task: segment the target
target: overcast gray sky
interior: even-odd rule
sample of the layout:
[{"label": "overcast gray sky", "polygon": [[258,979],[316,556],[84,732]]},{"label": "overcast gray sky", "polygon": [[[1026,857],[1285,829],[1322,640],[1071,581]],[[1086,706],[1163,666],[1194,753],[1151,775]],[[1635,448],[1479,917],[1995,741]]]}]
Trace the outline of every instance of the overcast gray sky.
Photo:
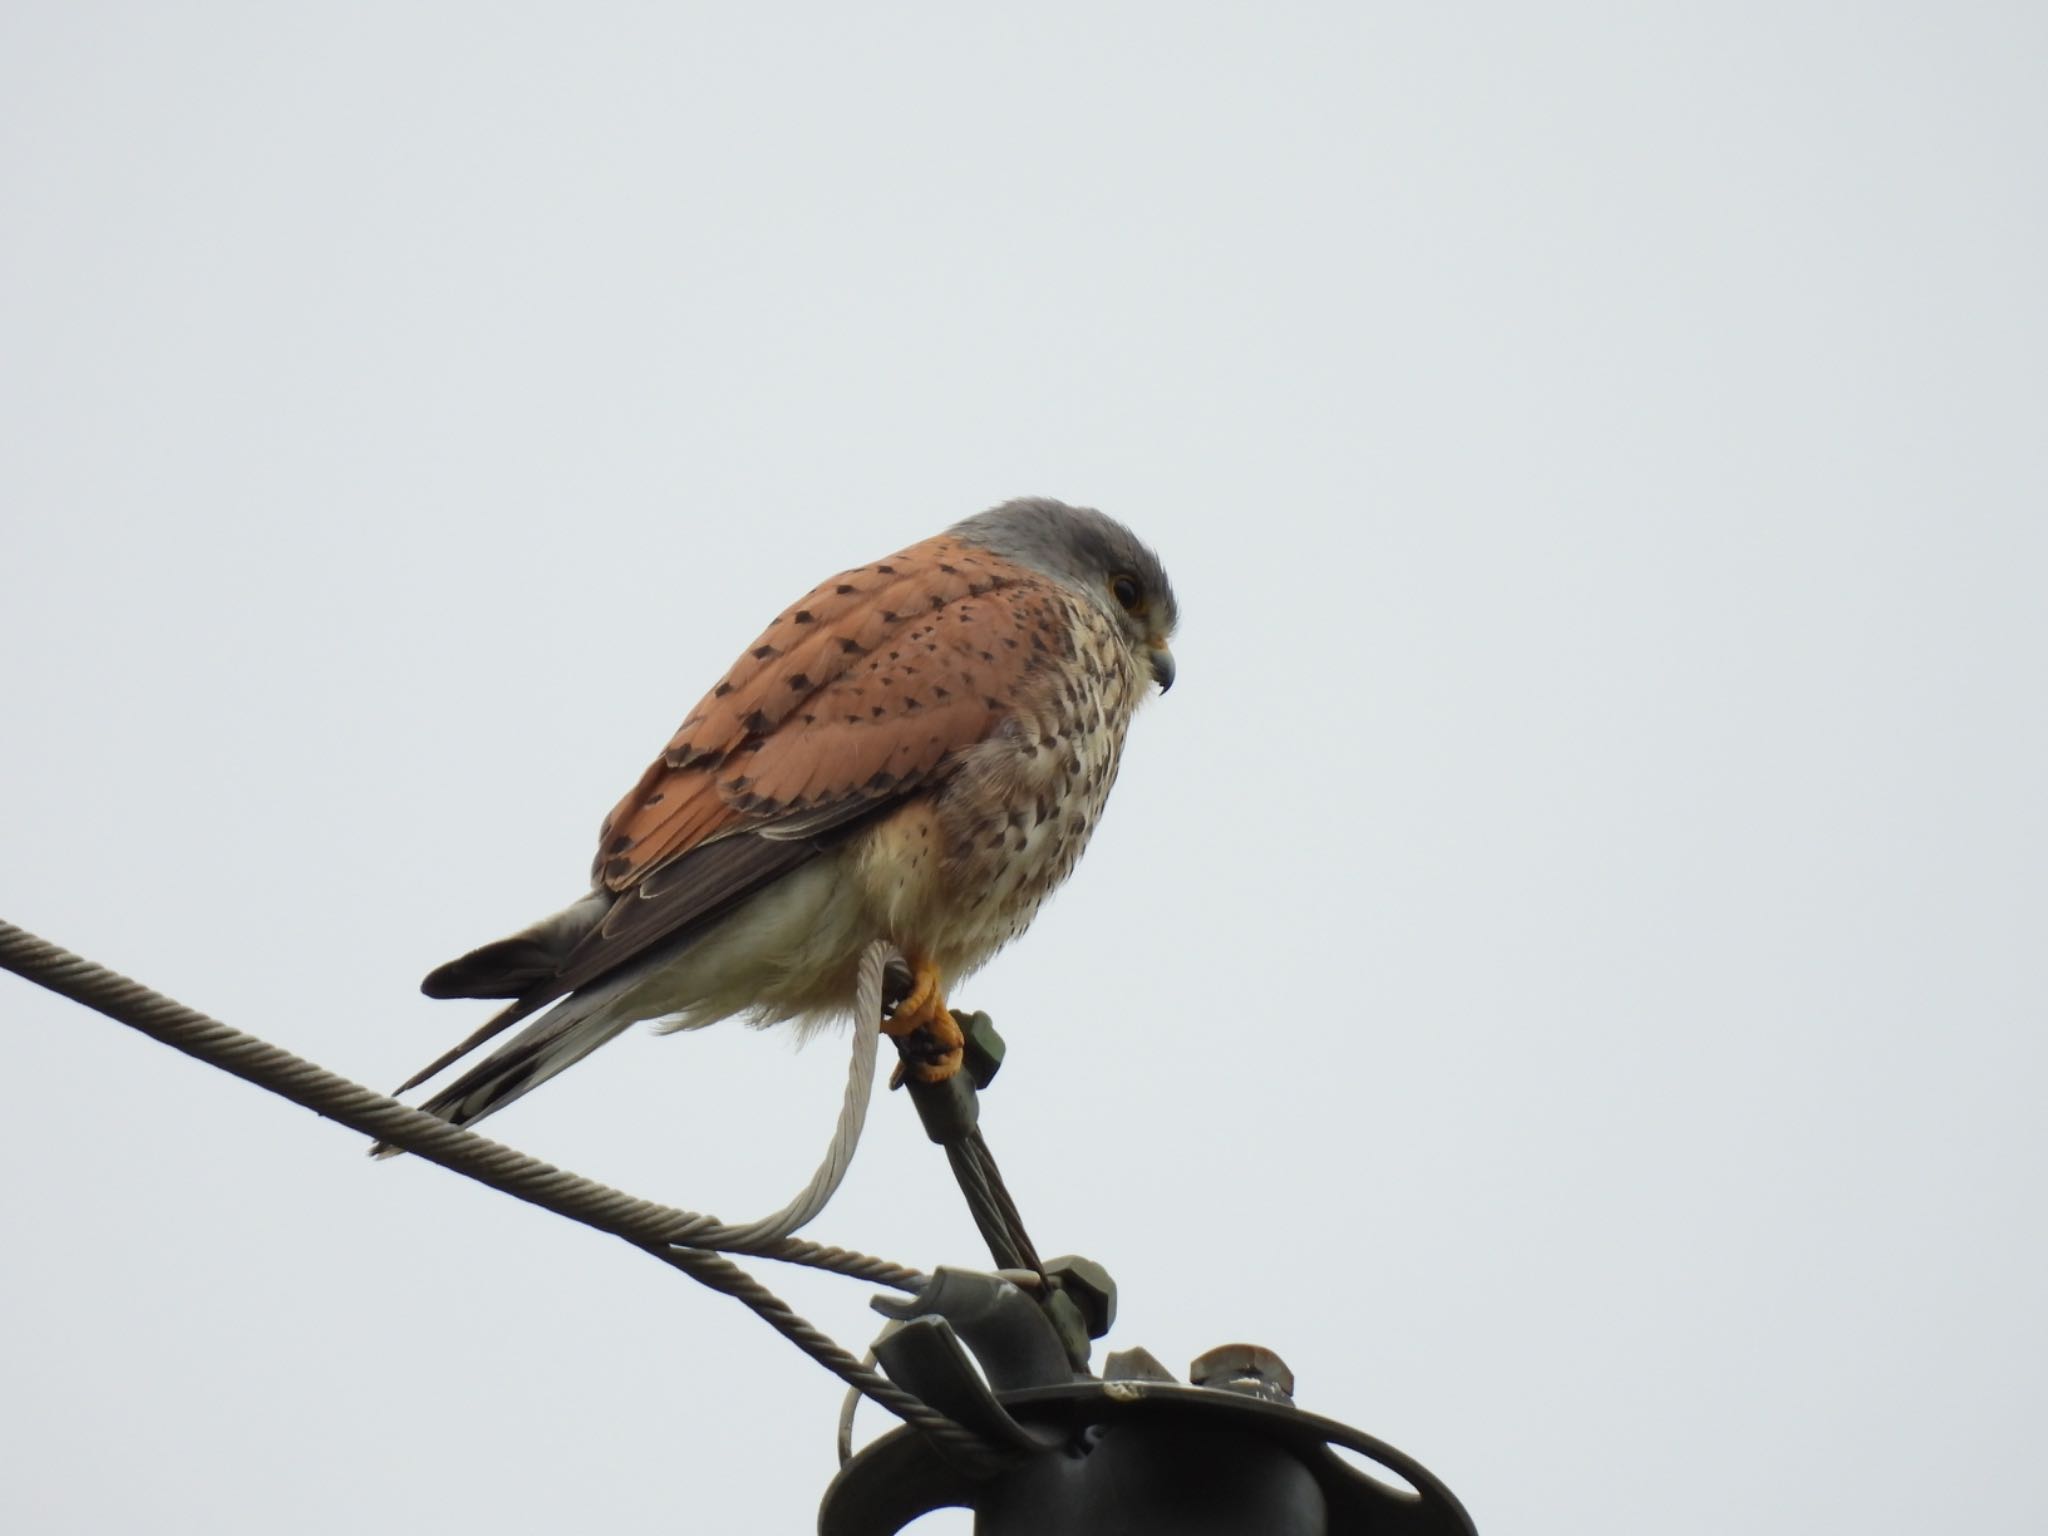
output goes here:
[{"label": "overcast gray sky", "polygon": [[[602,815],[742,643],[809,584],[1020,492],[1100,504],[1158,546],[1181,594],[1180,685],[1140,717],[1103,830],[1068,891],[955,1000],[991,1011],[1013,1046],[984,1122],[1042,1246],[1097,1256],[1123,1285],[1116,1335],[1173,1363],[1240,1336],[1280,1350],[1308,1406],[1393,1440],[1444,1476],[1490,1533],[1775,1531],[2040,1530],[2048,896],[2048,14],[2037,5],[1375,6],[58,5],[0,8],[0,644],[8,663],[0,913],[367,1083],[392,1084],[482,1015],[414,992],[427,967],[575,895]],[[803,1532],[831,1470],[835,1383],[744,1313],[622,1246],[412,1161],[372,1166],[341,1130],[8,978],[0,1098],[0,1527],[33,1532]],[[491,1124],[511,1143],[648,1196],[745,1218],[806,1178],[829,1131],[844,1055],[730,1027],[674,1040],[634,1033]],[[937,1155],[891,1099],[818,1235],[926,1266],[983,1257]],[[786,1295],[856,1347],[875,1331],[862,1286],[771,1270]]]}]

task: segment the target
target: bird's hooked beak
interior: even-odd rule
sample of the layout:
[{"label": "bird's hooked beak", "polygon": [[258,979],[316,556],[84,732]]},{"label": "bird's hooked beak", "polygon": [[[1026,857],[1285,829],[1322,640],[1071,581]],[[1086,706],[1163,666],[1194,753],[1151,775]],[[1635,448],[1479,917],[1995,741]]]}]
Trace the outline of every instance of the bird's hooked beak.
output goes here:
[{"label": "bird's hooked beak", "polygon": [[1149,648],[1149,659],[1152,672],[1162,694],[1170,690],[1176,677],[1176,663],[1171,653],[1163,643],[1154,643]]}]

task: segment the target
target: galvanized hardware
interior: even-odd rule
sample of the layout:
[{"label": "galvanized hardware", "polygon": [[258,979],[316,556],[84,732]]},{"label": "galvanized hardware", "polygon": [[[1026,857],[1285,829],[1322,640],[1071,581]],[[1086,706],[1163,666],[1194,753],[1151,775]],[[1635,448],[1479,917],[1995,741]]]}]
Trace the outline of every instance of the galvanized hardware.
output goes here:
[{"label": "galvanized hardware", "polygon": [[1117,1288],[1114,1280],[1100,1264],[1075,1254],[1048,1260],[1043,1271],[1047,1280],[1076,1303],[1086,1324],[1087,1338],[1098,1339],[1105,1337],[1115,1322],[1117,1307]]},{"label": "galvanized hardware", "polygon": [[[1273,1352],[1247,1344],[1209,1351],[1196,1364],[1199,1385],[1179,1384],[1150,1353],[1133,1349],[1109,1355],[1103,1380],[1073,1374],[1047,1315],[1006,1277],[944,1269],[914,1302],[879,1306],[896,1318],[875,1348],[893,1380],[977,1431],[1008,1456],[996,1469],[953,1464],[920,1433],[906,1427],[883,1435],[848,1462],[828,1490],[820,1515],[819,1536],[890,1536],[929,1511],[948,1506],[973,1509],[977,1536],[1473,1536],[1474,1526],[1453,1494],[1423,1466],[1381,1441],[1291,1405],[1292,1374]],[[1361,1454],[1391,1475],[1375,1479],[1335,1453],[1333,1445]],[[1069,1267],[1060,1295],[1077,1310]]]},{"label": "galvanized hardware", "polygon": [[1279,1402],[1292,1402],[1294,1390],[1294,1374],[1276,1353],[1261,1346],[1246,1344],[1230,1344],[1213,1348],[1195,1359],[1190,1366],[1189,1379],[1196,1386],[1262,1397]]},{"label": "galvanized hardware", "polygon": [[[969,1347],[989,1385],[999,1391],[1066,1381],[1074,1374],[1061,1339],[1039,1304],[1008,1279],[984,1272],[942,1267],[936,1270],[922,1291],[913,1297],[879,1296],[870,1302],[875,1311],[900,1322],[929,1317],[942,1323]],[[892,1367],[889,1374],[920,1397],[924,1389],[900,1378]]]}]

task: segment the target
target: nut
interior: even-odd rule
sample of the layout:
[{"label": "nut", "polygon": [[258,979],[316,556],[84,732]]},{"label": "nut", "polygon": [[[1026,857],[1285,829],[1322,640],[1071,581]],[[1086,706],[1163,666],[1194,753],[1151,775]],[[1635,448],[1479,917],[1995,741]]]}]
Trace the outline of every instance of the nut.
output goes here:
[{"label": "nut", "polygon": [[963,1033],[963,1063],[978,1090],[988,1088],[1002,1065],[1006,1051],[1006,1044],[986,1013],[979,1012],[963,1015],[956,1012],[954,1016]]},{"label": "nut", "polygon": [[1068,1255],[1050,1261],[1044,1267],[1044,1274],[1079,1306],[1090,1339],[1099,1339],[1107,1334],[1115,1321],[1117,1306],[1117,1288],[1115,1282],[1101,1265],[1083,1257]]},{"label": "nut", "polygon": [[1239,1343],[1220,1346],[1203,1353],[1190,1364],[1189,1379],[1195,1385],[1288,1401],[1292,1400],[1295,1383],[1293,1373],[1276,1353],[1261,1346]]}]

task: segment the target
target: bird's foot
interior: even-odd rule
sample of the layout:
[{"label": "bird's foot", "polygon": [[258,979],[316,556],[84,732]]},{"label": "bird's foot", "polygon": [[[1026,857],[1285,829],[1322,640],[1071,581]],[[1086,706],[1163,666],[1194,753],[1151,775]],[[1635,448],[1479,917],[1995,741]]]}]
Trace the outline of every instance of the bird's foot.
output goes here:
[{"label": "bird's foot", "polygon": [[940,971],[929,960],[912,961],[913,983],[911,990],[882,1023],[883,1031],[896,1039],[903,1058],[902,1069],[919,1082],[934,1083],[946,1081],[960,1069],[963,1058],[964,1035],[942,997]]}]

